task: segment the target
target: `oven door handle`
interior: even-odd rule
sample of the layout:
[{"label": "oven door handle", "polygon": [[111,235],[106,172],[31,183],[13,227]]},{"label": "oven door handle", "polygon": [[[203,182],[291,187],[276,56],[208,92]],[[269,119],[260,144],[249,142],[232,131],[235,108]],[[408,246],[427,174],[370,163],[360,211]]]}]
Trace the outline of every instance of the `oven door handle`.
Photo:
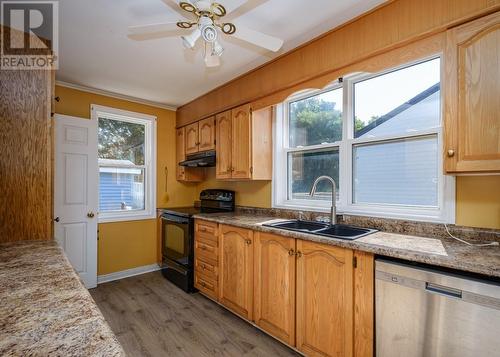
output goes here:
[{"label": "oven door handle", "polygon": [[189,224],[189,218],[177,217],[178,216],[165,215],[167,216],[162,215],[161,218],[163,222],[168,222],[182,224]]}]

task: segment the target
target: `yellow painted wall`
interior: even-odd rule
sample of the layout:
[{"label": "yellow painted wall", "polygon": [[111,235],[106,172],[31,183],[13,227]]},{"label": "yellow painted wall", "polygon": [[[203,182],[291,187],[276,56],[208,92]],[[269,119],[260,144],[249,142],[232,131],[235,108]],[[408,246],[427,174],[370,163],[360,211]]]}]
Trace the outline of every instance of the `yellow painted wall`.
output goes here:
[{"label": "yellow painted wall", "polygon": [[272,186],[271,181],[255,181],[251,182],[239,181],[219,181],[215,179],[215,168],[207,169],[207,176],[204,182],[199,183],[197,187],[197,195],[201,190],[211,188],[226,189],[236,191],[236,204],[240,206],[246,206],[268,208],[272,206]]},{"label": "yellow painted wall", "polygon": [[[68,88],[56,85],[56,95],[61,99],[56,104],[56,113],[90,119],[90,105],[95,104],[157,116],[157,207],[183,206],[192,204],[196,194],[196,186],[179,183],[175,179],[175,112],[168,110]],[[155,219],[147,220],[99,224],[98,261],[98,275],[101,275],[155,263],[158,255],[157,227]],[[168,182],[166,186],[165,167],[168,167]]]},{"label": "yellow painted wall", "polygon": [[458,176],[456,184],[456,224],[467,226],[491,228],[500,229],[500,176]]}]

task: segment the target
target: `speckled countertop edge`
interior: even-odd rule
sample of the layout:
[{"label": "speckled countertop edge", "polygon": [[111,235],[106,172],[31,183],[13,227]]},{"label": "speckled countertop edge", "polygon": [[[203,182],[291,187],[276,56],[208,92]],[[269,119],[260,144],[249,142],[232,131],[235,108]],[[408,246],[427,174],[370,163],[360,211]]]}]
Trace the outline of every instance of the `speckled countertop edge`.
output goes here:
[{"label": "speckled countertop edge", "polygon": [[212,214],[196,214],[194,218],[270,233],[278,234],[284,236],[368,252],[384,256],[396,258],[474,273],[480,274],[491,277],[500,278],[500,247],[471,247],[449,238],[432,238],[398,234],[386,232],[378,232],[352,241],[325,237],[312,234],[289,231],[261,225],[265,222],[281,219],[279,217],[233,213],[214,213]]},{"label": "speckled countertop edge", "polygon": [[70,264],[62,249],[53,241],[24,241],[12,243],[0,243],[0,250],[0,314],[0,355],[13,356],[125,356],[125,353],[91,296]]}]

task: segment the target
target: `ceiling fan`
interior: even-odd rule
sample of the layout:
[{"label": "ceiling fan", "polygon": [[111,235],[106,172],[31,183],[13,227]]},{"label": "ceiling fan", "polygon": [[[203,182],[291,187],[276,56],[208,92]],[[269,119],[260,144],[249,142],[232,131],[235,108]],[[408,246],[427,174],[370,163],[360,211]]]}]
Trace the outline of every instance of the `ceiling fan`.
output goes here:
[{"label": "ceiling fan", "polygon": [[[151,34],[180,28],[183,29],[193,29],[191,33],[181,36],[184,47],[192,50],[200,38],[204,41],[205,49],[204,60],[207,67],[215,67],[220,65],[220,57],[224,50],[219,40],[221,33],[231,36],[271,51],[276,52],[283,46],[283,40],[245,27],[228,22],[223,22],[222,18],[228,14],[232,13],[246,3],[248,0],[227,0],[229,4],[225,6],[213,0],[162,0],[168,4],[169,2],[190,14],[193,20],[133,26],[128,27],[130,34],[135,35]],[[164,36],[171,36],[167,34]]]}]

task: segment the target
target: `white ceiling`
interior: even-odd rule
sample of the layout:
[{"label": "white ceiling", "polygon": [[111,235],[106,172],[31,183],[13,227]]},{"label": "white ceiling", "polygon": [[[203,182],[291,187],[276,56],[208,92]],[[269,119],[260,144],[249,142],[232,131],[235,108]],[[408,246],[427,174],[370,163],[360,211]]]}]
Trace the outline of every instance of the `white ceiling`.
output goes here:
[{"label": "white ceiling", "polygon": [[[60,67],[56,76],[59,81],[106,91],[177,107],[301,44],[371,9],[385,0],[249,0],[233,22],[284,39],[284,47],[279,53],[270,53],[226,36],[221,41],[225,49],[221,66],[215,69],[206,69],[202,57],[202,48],[198,45],[194,51],[184,49],[178,36],[138,41],[128,38],[127,26],[180,20],[183,16],[160,0],[60,0],[60,43]],[[224,5],[233,0],[219,0]]]}]

